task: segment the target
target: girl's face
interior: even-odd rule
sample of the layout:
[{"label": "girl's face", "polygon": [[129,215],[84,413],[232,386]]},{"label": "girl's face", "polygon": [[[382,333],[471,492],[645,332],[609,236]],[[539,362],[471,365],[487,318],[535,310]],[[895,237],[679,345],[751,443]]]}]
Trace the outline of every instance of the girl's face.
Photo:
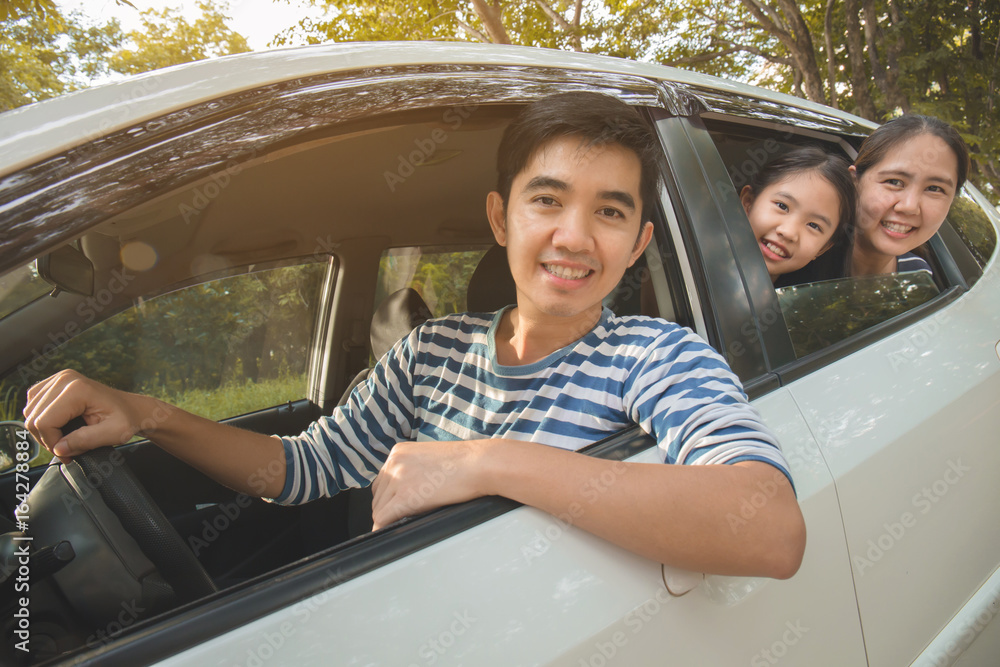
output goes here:
[{"label": "girl's face", "polygon": [[741,192],[741,200],[762,253],[772,282],[780,275],[802,268],[828,249],[840,219],[840,199],[835,188],[815,170],[791,176],[771,184],[756,194],[746,185]]},{"label": "girl's face", "polygon": [[[861,250],[894,257],[907,253],[925,242],[938,230],[946,216],[956,193],[958,166],[957,157],[944,141],[935,135],[924,133],[911,138],[892,148],[881,161],[873,165],[858,179],[859,208],[857,241]],[[856,177],[856,170],[853,166],[849,168]]]}]

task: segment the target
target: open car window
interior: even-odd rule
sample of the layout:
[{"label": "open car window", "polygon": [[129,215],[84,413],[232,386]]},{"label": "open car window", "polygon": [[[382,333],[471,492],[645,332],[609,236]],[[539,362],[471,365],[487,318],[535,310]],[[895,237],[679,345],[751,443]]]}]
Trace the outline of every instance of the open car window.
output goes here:
[{"label": "open car window", "polygon": [[[937,236],[919,250],[931,266],[932,272],[923,270],[880,276],[844,277],[843,265],[850,248],[833,248],[799,271],[778,277],[775,287],[781,318],[786,326],[796,358],[801,359],[900,316],[930,301],[956,284],[962,284],[962,274],[971,283],[993,253],[996,242],[994,231],[978,203],[966,191],[955,200],[945,226],[953,230],[954,242],[946,245]],[[771,160],[799,146],[816,146],[852,161],[854,154],[850,144],[836,136],[790,130],[784,132],[728,123],[708,122],[710,134],[731,178],[734,197]],[[764,268],[764,260],[759,253],[748,252],[743,262]],[[748,221],[744,219],[734,225],[739,233],[753,234]],[[953,259],[954,247],[962,256]],[[779,319],[772,313],[770,325]]]}]

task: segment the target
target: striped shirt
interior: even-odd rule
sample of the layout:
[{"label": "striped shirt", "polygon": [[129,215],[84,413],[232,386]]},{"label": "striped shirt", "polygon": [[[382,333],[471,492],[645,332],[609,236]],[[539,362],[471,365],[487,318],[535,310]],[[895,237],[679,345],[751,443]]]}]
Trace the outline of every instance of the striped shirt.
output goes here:
[{"label": "striped shirt", "polygon": [[511,438],[575,450],[636,424],[654,438],[666,463],[709,464],[757,460],[772,464],[788,477],[787,466],[773,434],[766,428],[723,358],[690,330],[662,320],[638,316],[618,317],[605,308],[598,325],[582,338],[535,363],[508,367],[497,363],[493,336],[503,313],[454,315],[426,322],[396,344],[378,363],[367,381],[356,387],[346,404],[314,423],[299,436],[282,438],[287,463],[285,487],[275,503],[295,504],[334,494],[346,488],[368,486],[397,442]]},{"label": "striped shirt", "polygon": [[897,263],[896,272],[899,273],[919,271],[925,271],[932,273],[931,267],[927,261],[915,253],[910,252],[897,257]]}]

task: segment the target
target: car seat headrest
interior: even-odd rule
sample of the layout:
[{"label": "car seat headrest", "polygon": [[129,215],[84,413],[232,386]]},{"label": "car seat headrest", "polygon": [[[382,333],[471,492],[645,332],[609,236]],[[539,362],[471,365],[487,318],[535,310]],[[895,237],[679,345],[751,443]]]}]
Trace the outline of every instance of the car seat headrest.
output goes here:
[{"label": "car seat headrest", "polygon": [[372,352],[375,359],[381,358],[397,341],[409,335],[412,330],[432,317],[430,310],[420,295],[413,288],[403,288],[388,296],[375,311],[372,318],[370,338]]},{"label": "car seat headrest", "polygon": [[517,301],[515,284],[510,271],[505,248],[495,244],[480,260],[470,280],[467,292],[467,309],[471,312],[492,312],[500,309]]}]

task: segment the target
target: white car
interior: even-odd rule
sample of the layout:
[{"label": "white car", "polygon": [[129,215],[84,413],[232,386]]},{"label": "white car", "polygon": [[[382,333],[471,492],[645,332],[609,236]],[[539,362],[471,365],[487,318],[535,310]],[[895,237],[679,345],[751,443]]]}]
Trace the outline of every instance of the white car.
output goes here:
[{"label": "white car", "polygon": [[[996,256],[998,215],[969,184],[930,247],[935,273],[774,289],[736,193],[750,173],[790,146],[813,143],[851,158],[872,124],[842,112],[756,88],[658,66],[559,51],[455,44],[385,43],[334,45],[239,55],[159,71],[0,114],[0,419],[0,460],[9,470],[0,477],[3,662],[192,665],[772,665],[1000,665],[1000,521],[1000,271]],[[660,566],[573,527],[573,516],[554,517],[500,498],[478,499],[370,532],[370,509],[361,490],[298,507],[279,507],[229,491],[145,442],[125,444],[91,466],[28,466],[34,447],[18,423],[27,386],[68,365],[119,388],[150,393],[210,417],[268,433],[292,434],[335,407],[344,391],[380,350],[424,316],[507,304],[510,278],[492,260],[484,197],[495,186],[494,155],[502,130],[519,108],[544,94],[595,89],[637,106],[654,126],[667,163],[651,247],[607,302],[618,314],[654,314],[691,327],[724,354],[784,448],[807,525],[808,543],[800,571],[789,580],[711,576]],[[655,460],[650,438],[633,428],[593,445],[587,453],[612,459]],[[729,517],[733,526],[752,521],[770,491],[764,486]],[[116,477],[124,459],[140,484],[130,491]],[[155,505],[129,517],[144,485]]]}]

